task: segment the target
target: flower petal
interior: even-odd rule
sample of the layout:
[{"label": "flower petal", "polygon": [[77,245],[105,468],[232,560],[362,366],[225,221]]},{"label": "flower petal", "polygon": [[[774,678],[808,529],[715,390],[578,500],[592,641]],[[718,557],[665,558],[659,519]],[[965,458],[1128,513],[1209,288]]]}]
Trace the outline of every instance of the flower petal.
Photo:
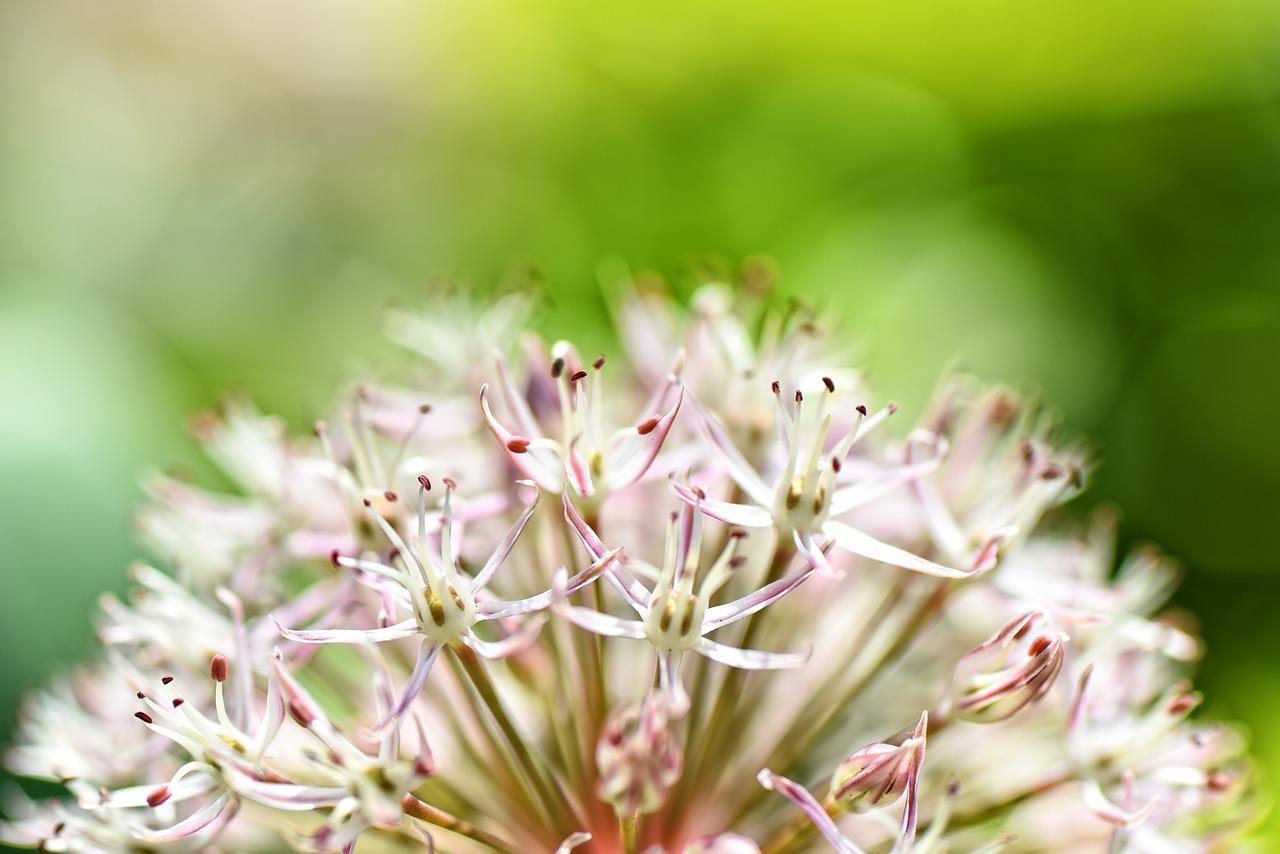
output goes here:
[{"label": "flower petal", "polygon": [[928,460],[892,467],[860,479],[856,482],[836,490],[831,499],[831,515],[837,516],[877,498],[903,485],[914,482],[937,468],[940,459],[934,458]]},{"label": "flower petal", "polygon": [[[615,563],[605,570],[605,577],[623,596],[635,611],[642,616],[646,614],[650,593],[621,563]],[[568,496],[564,494],[562,498],[565,519],[570,523],[579,539],[591,555],[594,560],[598,561],[608,554],[609,550],[593,529],[586,522],[579,513]]]},{"label": "flower petal", "polygon": [[[544,610],[552,605],[557,600],[556,591],[546,591],[534,596],[512,601],[490,601],[477,603],[477,620],[503,619]],[[619,548],[606,553],[603,557],[565,582],[559,598],[563,598],[576,592],[594,581],[623,551]]]},{"label": "flower petal", "polygon": [[356,644],[365,643],[376,643],[405,638],[418,634],[418,628],[414,619],[410,618],[388,627],[367,630],[345,629],[319,630],[291,630],[276,623],[281,635],[291,640],[311,644],[334,643]]},{"label": "flower petal", "polygon": [[556,612],[574,624],[591,632],[605,636],[635,639],[642,639],[646,636],[644,623],[637,621],[623,619],[587,608],[560,603],[556,607]]},{"label": "flower petal", "polygon": [[381,723],[374,732],[380,738],[389,735],[419,694],[429,674],[441,648],[438,643],[424,641],[420,647],[414,667],[401,698],[387,720]]},{"label": "flower petal", "polygon": [[[563,467],[557,458],[546,449],[519,441],[533,437],[517,437],[503,426],[493,415],[487,401],[488,383],[481,387],[480,400],[483,415],[489,428],[512,462],[527,476],[544,489],[558,493],[564,485],[564,474]],[[512,449],[522,444],[526,448],[522,452]]]},{"label": "flower petal", "polygon": [[217,822],[217,826],[225,825],[235,813],[238,807],[238,801],[234,800],[232,792],[228,790],[199,809],[190,816],[174,825],[163,829],[154,829],[141,825],[132,825],[130,829],[134,836],[147,842],[160,843],[172,841],[192,835]]},{"label": "flower petal", "polygon": [[631,427],[618,431],[608,442],[609,451],[606,470],[608,490],[613,491],[634,483],[646,473],[661,449],[684,398],[684,389],[682,385],[674,405],[654,423],[645,422],[643,434],[638,427]]},{"label": "flower petal", "polygon": [[757,779],[765,789],[776,791],[800,807],[821,834],[839,854],[866,854],[866,852],[842,834],[833,820],[808,790],[791,780],[775,774],[766,768],[757,774]]},{"label": "flower petal", "polygon": [[772,513],[760,506],[736,504],[712,498],[694,491],[692,487],[676,481],[673,474],[668,480],[671,489],[686,503],[697,506],[704,514],[732,525],[755,528],[769,527],[773,525]]},{"label": "flower petal", "polygon": [[823,525],[823,532],[834,539],[837,545],[850,552],[882,562],[941,578],[954,579],[967,579],[975,574],[971,571],[965,571],[943,566],[876,539],[843,523],[829,520]]},{"label": "flower petal", "polygon": [[810,650],[800,653],[771,652],[758,650],[741,649],[721,644],[706,638],[701,638],[695,647],[697,652],[712,660],[724,665],[746,670],[770,670],[795,668],[804,664],[810,658]]},{"label": "flower petal", "polygon": [[491,660],[499,660],[526,650],[535,642],[544,621],[540,616],[523,622],[515,631],[496,641],[487,641],[470,632],[463,636],[463,641],[480,655]]},{"label": "flower petal", "polygon": [[701,630],[704,634],[748,616],[777,601],[804,582],[814,572],[814,567],[810,564],[802,571],[775,581],[749,594],[731,602],[709,608],[705,612]]},{"label": "flower petal", "polygon": [[729,475],[757,505],[768,506],[773,502],[773,492],[738,449],[723,427],[695,398],[693,402],[698,422],[704,434],[709,440]]},{"label": "flower petal", "polygon": [[519,518],[493,552],[483,567],[474,577],[471,587],[472,594],[485,588],[498,568],[508,556],[539,504],[541,492],[533,481],[521,481],[520,483],[534,488],[534,499],[527,505]]}]

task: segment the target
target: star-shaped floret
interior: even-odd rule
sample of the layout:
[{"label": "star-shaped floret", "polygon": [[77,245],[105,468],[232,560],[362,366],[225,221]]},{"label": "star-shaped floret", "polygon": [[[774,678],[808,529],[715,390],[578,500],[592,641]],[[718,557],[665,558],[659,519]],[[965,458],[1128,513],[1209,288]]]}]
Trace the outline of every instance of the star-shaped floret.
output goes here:
[{"label": "star-shaped floret", "polygon": [[[580,627],[601,635],[648,640],[658,654],[659,682],[673,715],[680,716],[689,708],[689,698],[679,675],[683,655],[691,650],[723,665],[750,670],[768,670],[798,667],[808,659],[808,653],[771,652],[734,648],[705,637],[709,632],[738,621],[774,603],[803,583],[815,569],[811,564],[799,572],[784,577],[732,602],[709,607],[710,601],[744,559],[736,553],[744,532],[735,532],[718,558],[705,572],[700,573],[701,515],[696,506],[684,505],[670,519],[664,564],[651,591],[620,562],[605,570],[605,576],[620,592],[641,619],[630,620],[560,601],[556,611]],[[597,565],[611,553],[567,497],[563,498],[565,515]],[[555,591],[561,601],[572,591],[558,578]]]},{"label": "star-shaped floret", "polygon": [[679,362],[650,398],[644,411],[653,413],[634,425],[624,427],[607,436],[604,429],[602,372],[606,359],[602,356],[593,361],[590,372],[583,367],[574,349],[564,341],[553,347],[550,374],[558,406],[560,439],[549,438],[526,398],[516,389],[501,354],[495,354],[502,398],[518,433],[511,430],[493,414],[489,401],[489,385],[482,386],[480,400],[485,421],[514,464],[540,487],[552,492],[561,492],[567,480],[577,494],[586,499],[599,500],[643,477],[660,451],[683,401],[684,389],[678,379]]},{"label": "star-shaped floret", "polygon": [[827,540],[852,553],[933,576],[952,579],[967,578],[994,565],[997,548],[1011,533],[1001,530],[977,550],[965,570],[944,566],[879,540],[835,518],[932,470],[938,463],[937,457],[888,468],[855,482],[839,486],[838,479],[853,444],[898,409],[894,403],[871,415],[863,404],[855,408],[851,424],[841,438],[828,448],[832,417],[826,406],[836,387],[831,378],[824,378],[812,419],[805,418],[805,395],[797,389],[793,411],[786,408],[779,383],[772,384],[787,449],[786,459],[770,483],[745,458],[716,419],[698,405],[699,422],[727,473],[751,501],[739,504],[711,498],[696,486],[671,478],[671,487],[686,503],[699,505],[703,513],[733,525],[748,527],[775,527],[783,537],[793,540],[799,553],[813,565],[833,573],[822,548]]},{"label": "star-shaped floret", "polygon": [[[377,643],[420,636],[419,651],[404,692],[380,730],[385,732],[399,721],[419,694],[443,645],[462,643],[486,658],[503,658],[528,647],[540,624],[528,621],[521,629],[496,642],[483,639],[472,630],[478,622],[510,618],[544,610],[554,603],[551,590],[522,600],[476,600],[509,554],[536,509],[539,494],[533,482],[519,482],[536,490],[534,497],[475,577],[465,578],[458,566],[459,527],[453,513],[452,495],[457,485],[446,477],[437,548],[433,550],[427,534],[426,495],[432,486],[428,477],[420,476],[417,515],[418,532],[410,545],[369,499],[364,502],[371,520],[383,531],[399,558],[386,563],[334,554],[334,563],[358,571],[360,580],[376,592],[382,601],[381,626],[369,629],[336,629],[296,630],[277,625],[284,637],[303,643]],[[566,588],[573,592],[592,582],[617,555],[617,551],[601,555],[597,562],[566,581]],[[409,617],[393,623],[397,611],[409,611]],[[390,493],[385,499],[393,503],[397,497]]]}]

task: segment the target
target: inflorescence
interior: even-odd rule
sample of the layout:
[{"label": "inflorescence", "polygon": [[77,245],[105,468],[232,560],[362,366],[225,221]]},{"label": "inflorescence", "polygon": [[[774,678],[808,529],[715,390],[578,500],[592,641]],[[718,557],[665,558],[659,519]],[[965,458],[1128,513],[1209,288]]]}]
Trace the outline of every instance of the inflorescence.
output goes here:
[{"label": "inflorescence", "polygon": [[1142,547],[1113,567],[1114,518],[1104,510],[1075,528],[1054,509],[1080,491],[1089,464],[1082,450],[1057,443],[1050,420],[1014,392],[951,376],[918,418],[876,398],[809,317],[750,309],[724,285],[707,285],[684,312],[662,293],[629,290],[618,303],[619,328],[632,368],[521,332],[528,303],[510,296],[481,311],[453,300],[431,314],[396,314],[391,335],[426,358],[413,380],[362,386],[311,438],[290,438],[281,423],[236,400],[196,421],[196,434],[241,493],[221,496],[159,474],[147,479],[140,537],[171,571],[138,565],[129,601],[105,597],[98,627],[105,655],[27,700],[7,762],[13,773],[61,782],[69,797],[39,803],[11,793],[0,841],[52,852],[412,852],[794,854],[798,852],[1199,851],[1230,843],[1251,813],[1247,756],[1233,729],[1191,719],[1200,697],[1183,678],[1200,645],[1163,607],[1177,576],[1168,558]]}]

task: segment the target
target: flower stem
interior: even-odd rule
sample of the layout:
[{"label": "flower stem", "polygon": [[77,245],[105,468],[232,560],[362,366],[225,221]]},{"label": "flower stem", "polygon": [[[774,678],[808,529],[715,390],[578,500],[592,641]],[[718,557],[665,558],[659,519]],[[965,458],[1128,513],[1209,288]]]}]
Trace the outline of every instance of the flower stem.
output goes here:
[{"label": "flower stem", "polygon": [[523,776],[548,816],[565,826],[571,823],[568,811],[568,800],[563,793],[555,790],[554,783],[548,780],[542,769],[534,759],[525,740],[516,728],[505,708],[487,671],[473,650],[461,644],[452,644],[450,650],[461,665],[497,725]]},{"label": "flower stem", "polygon": [[620,832],[624,854],[636,854],[639,849],[638,824],[638,814],[632,814],[631,816],[619,816]]},{"label": "flower stem", "polygon": [[410,793],[403,798],[402,806],[406,815],[443,829],[466,837],[504,854],[516,854],[516,848],[510,844],[487,832],[425,803]]}]

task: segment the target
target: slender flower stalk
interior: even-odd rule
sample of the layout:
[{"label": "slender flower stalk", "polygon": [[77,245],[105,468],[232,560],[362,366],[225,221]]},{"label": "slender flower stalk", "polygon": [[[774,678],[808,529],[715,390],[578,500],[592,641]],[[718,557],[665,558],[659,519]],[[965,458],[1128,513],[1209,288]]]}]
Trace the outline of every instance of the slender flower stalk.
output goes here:
[{"label": "slender flower stalk", "polygon": [[659,293],[623,289],[614,302],[630,359],[581,360],[573,346],[521,335],[528,300],[510,297],[486,309],[451,298],[437,314],[395,313],[391,335],[421,357],[421,373],[397,385],[368,382],[351,391],[310,436],[290,437],[282,422],[237,399],[194,419],[194,432],[239,493],[230,497],[150,474],[138,530],[158,563],[134,568],[128,597],[103,597],[97,629],[104,655],[24,702],[6,763],[13,772],[62,784],[67,795],[47,802],[6,795],[0,842],[44,851],[119,854],[499,852],[503,854],[933,854],[995,851],[1026,839],[1034,850],[1139,852],[1231,850],[1256,813],[1243,739],[1228,726],[1199,721],[1187,671],[1201,644],[1163,609],[1177,572],[1150,546],[1114,563],[1115,520],[1103,512],[1077,529],[1053,510],[1081,489],[1088,467],[1080,449],[1059,443],[1051,423],[1013,392],[950,377],[923,414],[864,405],[873,395],[809,311],[764,309],[760,291],[714,283],[697,292],[688,311]]}]

